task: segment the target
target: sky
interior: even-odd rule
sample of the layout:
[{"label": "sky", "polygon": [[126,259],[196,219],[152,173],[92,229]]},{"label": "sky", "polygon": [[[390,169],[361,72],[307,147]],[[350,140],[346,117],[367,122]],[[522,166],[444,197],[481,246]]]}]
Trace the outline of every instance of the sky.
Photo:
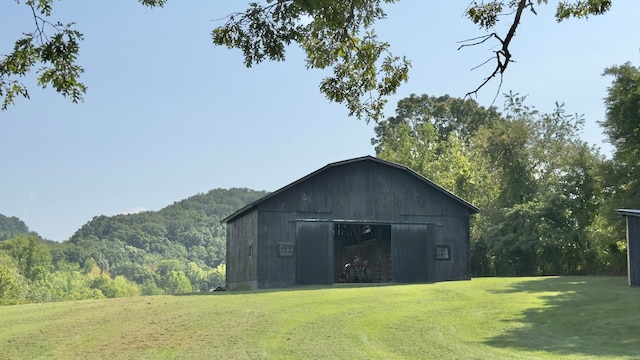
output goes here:
[{"label": "sky", "polygon": [[[214,189],[238,187],[274,191],[334,161],[376,154],[371,142],[375,125],[349,117],[345,107],[326,100],[317,87],[327,71],[306,70],[302,51],[292,46],[284,62],[258,64],[251,68],[244,67],[241,51],[213,46],[211,32],[226,14],[246,9],[246,2],[172,0],[163,8],[148,9],[135,1],[67,0],[54,3],[53,19],[66,23],[74,20],[84,36],[78,62],[86,70],[81,79],[89,89],[82,103],[74,104],[51,89],[39,89],[31,75],[23,80],[29,87],[31,99],[17,99],[16,104],[0,114],[0,214],[21,218],[31,230],[50,240],[64,241],[95,216],[157,210],[194,195]],[[557,1],[537,7],[538,16],[526,12],[510,48],[515,62],[510,64],[499,92],[497,80],[490,83],[475,98],[481,105],[502,107],[502,93],[511,91],[527,96],[527,103],[541,111],[551,111],[557,102],[564,103],[568,114],[583,114],[586,122],[582,138],[606,154],[612,153],[597,122],[605,120],[604,98],[612,79],[601,76],[604,68],[629,62],[639,65],[640,0],[614,0],[612,10],[603,16],[557,23],[553,17]],[[394,116],[397,101],[412,94],[463,96],[477,87],[491,71],[491,65],[471,70],[492,56],[495,43],[458,50],[460,41],[484,34],[463,15],[469,1],[404,0],[384,6],[388,16],[374,27],[380,39],[390,42],[394,55],[406,55],[412,62],[409,79],[388,102],[384,117]],[[33,31],[33,20],[27,6],[4,0],[0,5],[0,54],[7,54],[21,33]],[[505,33],[509,23],[507,18],[495,27],[498,32]]]}]

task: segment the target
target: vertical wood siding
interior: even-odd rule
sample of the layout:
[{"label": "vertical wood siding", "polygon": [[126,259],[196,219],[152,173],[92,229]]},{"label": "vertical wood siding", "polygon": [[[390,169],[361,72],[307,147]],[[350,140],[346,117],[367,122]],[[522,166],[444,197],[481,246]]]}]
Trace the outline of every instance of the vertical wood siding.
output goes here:
[{"label": "vertical wood siding", "polygon": [[[259,288],[289,287],[295,285],[295,244],[296,240],[295,235],[295,225],[294,220],[297,213],[286,211],[270,211],[266,210],[260,212],[258,223],[259,248],[262,255],[258,264]],[[279,252],[280,248],[280,244],[292,244],[294,247],[294,254],[290,257],[281,257]]]},{"label": "vertical wood siding", "polygon": [[[436,241],[435,245],[450,246],[450,260],[436,260],[432,279],[433,281],[456,280],[463,280],[470,279],[470,250],[469,227],[469,217],[448,217],[442,219],[441,223],[437,226],[433,228],[433,235]],[[435,259],[435,248],[433,258]]]},{"label": "vertical wood siding", "polygon": [[440,219],[445,216],[454,216],[469,217],[470,209],[406,171],[380,163],[363,161],[330,168],[284,191],[276,196],[269,198],[259,205],[259,209],[295,211],[304,218],[306,214],[325,219],[377,220],[395,222],[415,222],[415,220]]},{"label": "vertical wood siding", "polygon": [[296,225],[296,282],[299,284],[329,284],[333,283],[333,257],[332,224],[325,222],[298,222]]},{"label": "vertical wood siding", "polygon": [[640,286],[640,217],[636,216],[626,216],[627,222],[627,243],[628,265],[628,275],[629,285],[635,287]]},{"label": "vertical wood siding", "polygon": [[227,224],[226,281],[228,289],[243,288],[253,288],[257,287],[258,272],[257,269],[258,258],[260,253],[258,247],[258,235],[257,231],[258,215],[257,211],[253,211],[231,223]]},{"label": "vertical wood siding", "polygon": [[[470,279],[469,226],[470,208],[406,170],[375,161],[366,160],[350,162],[328,168],[290,186],[258,203],[252,212],[242,215],[230,224],[227,248],[232,254],[228,255],[227,270],[232,279],[255,278],[261,287],[286,287],[296,283],[330,283],[335,280],[336,272],[349,255],[349,251],[364,251],[381,263],[380,279],[415,282],[466,279]],[[346,249],[333,240],[333,223],[351,222],[391,225],[395,229],[385,245],[373,245],[369,248]],[[259,261],[255,264],[242,263],[238,247],[246,248],[248,239],[252,239],[257,246]],[[278,242],[295,242],[295,254],[293,258],[278,258]],[[435,245],[450,246],[451,260],[435,261]],[[296,229],[296,220],[315,220],[308,224]],[[320,275],[313,273],[309,264],[323,268]],[[259,218],[240,221],[244,217],[255,217]],[[252,226],[259,230],[248,231]],[[237,233],[242,228],[243,236]]]},{"label": "vertical wood siding", "polygon": [[393,280],[402,283],[425,282],[430,280],[429,273],[429,262],[433,261],[433,252],[429,250],[433,249],[433,239],[427,239],[427,225],[416,225],[394,224],[391,229],[393,274]]}]

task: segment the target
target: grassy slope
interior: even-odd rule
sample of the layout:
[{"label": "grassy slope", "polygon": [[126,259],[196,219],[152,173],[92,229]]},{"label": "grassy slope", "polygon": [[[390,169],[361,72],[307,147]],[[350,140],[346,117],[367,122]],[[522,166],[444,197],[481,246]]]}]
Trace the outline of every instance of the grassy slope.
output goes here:
[{"label": "grassy slope", "polygon": [[194,296],[160,296],[0,307],[0,358],[21,359],[50,358],[66,359],[117,358],[251,359],[262,358],[289,359],[311,358],[372,359],[537,359],[632,358],[640,354],[640,289],[627,287],[625,278],[562,277],[558,278],[486,278],[469,281],[417,285],[308,287],[290,290],[238,293],[231,292]]}]

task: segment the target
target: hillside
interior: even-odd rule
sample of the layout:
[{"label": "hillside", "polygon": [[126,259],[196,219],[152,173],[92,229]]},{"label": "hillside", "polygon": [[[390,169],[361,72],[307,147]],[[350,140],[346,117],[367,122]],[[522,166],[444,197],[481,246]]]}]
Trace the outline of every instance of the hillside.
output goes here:
[{"label": "hillside", "polygon": [[151,279],[148,269],[164,261],[175,260],[182,264],[193,263],[204,269],[216,267],[224,262],[226,229],[220,221],[237,209],[267,194],[268,192],[235,188],[231,189],[214,189],[205,194],[199,194],[177,202],[158,211],[150,211],[134,214],[95,217],[73,234],[61,253],[54,256],[54,260],[64,259],[68,262],[79,263],[82,267],[89,258],[93,259],[101,269],[106,269],[113,275],[123,275],[139,284]]},{"label": "hillside", "polygon": [[18,218],[14,216],[10,217],[0,214],[0,241],[6,240],[14,237],[20,234],[27,234],[31,233],[27,225],[23,221]]},{"label": "hillside", "polygon": [[[217,286],[224,286],[226,226],[219,222],[234,211],[268,193],[246,189],[235,188],[231,189],[216,189],[178,201],[158,211],[150,211],[134,214],[110,216],[97,216],[77,230],[67,242],[53,243],[43,240],[35,233],[28,231],[28,227],[21,220],[4,216],[0,218],[0,249],[0,276],[3,272],[7,278],[0,277],[0,304],[125,296],[140,294],[182,293],[197,291],[206,291]],[[35,267],[42,274],[51,274],[37,277],[33,276]],[[12,288],[12,298],[2,291]]]}]

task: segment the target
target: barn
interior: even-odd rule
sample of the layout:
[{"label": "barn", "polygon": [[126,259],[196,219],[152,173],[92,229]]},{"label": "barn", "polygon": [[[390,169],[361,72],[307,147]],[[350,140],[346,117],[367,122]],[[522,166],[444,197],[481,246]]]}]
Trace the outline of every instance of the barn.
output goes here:
[{"label": "barn", "polygon": [[628,278],[629,286],[635,287],[640,286],[640,210],[632,209],[618,209],[617,212],[626,217],[627,249],[627,258]]},{"label": "barn", "polygon": [[[238,210],[223,220],[227,224],[226,253],[226,280],[228,289],[282,288],[303,284],[331,284],[345,281],[344,265],[350,263],[352,271],[349,281],[415,283],[470,279],[470,253],[469,226],[470,216],[479,211],[476,207],[408,168],[404,166],[369,156],[365,156],[329,164],[310,174]],[[353,268],[357,275],[367,274],[353,278]]]}]

